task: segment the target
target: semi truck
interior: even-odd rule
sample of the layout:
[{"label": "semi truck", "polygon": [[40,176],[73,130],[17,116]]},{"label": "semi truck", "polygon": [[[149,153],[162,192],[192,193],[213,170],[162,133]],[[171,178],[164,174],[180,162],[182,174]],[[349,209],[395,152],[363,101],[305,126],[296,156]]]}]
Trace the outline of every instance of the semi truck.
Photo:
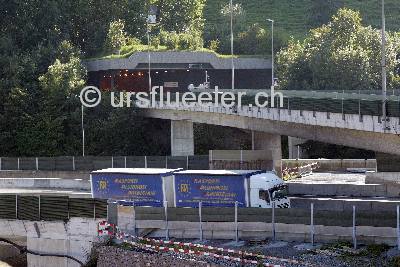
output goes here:
[{"label": "semi truck", "polygon": [[96,198],[111,199],[140,206],[198,207],[200,202],[203,206],[224,207],[230,207],[236,205],[240,207],[248,207],[271,208],[273,204],[278,208],[289,208],[290,204],[287,194],[287,185],[274,172],[255,170],[193,170],[171,169],[137,168],[125,168],[121,169],[110,168],[91,172],[92,197]]}]

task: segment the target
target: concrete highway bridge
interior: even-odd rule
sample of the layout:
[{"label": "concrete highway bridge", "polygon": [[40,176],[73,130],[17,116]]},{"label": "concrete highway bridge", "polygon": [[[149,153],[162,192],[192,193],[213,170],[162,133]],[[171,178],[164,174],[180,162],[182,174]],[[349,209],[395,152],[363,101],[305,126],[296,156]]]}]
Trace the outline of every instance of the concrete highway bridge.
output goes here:
[{"label": "concrete highway bridge", "polygon": [[[281,135],[369,150],[394,155],[400,155],[400,137],[399,100],[397,96],[389,96],[388,101],[388,112],[386,123],[382,121],[381,106],[381,95],[363,94],[324,92],[314,92],[284,91],[284,106],[279,108],[262,108],[256,107],[249,101],[240,107],[227,108],[213,105],[208,107],[201,106],[196,103],[190,107],[186,107],[181,103],[175,103],[171,105],[156,103],[153,107],[142,110],[142,115],[146,117],[171,120],[171,147],[172,155],[179,156],[193,155],[194,151],[193,130],[193,123],[201,123],[231,127],[248,130],[252,132],[253,149],[265,149],[272,150],[274,159],[281,159]],[[257,90],[252,90],[254,95]]]}]

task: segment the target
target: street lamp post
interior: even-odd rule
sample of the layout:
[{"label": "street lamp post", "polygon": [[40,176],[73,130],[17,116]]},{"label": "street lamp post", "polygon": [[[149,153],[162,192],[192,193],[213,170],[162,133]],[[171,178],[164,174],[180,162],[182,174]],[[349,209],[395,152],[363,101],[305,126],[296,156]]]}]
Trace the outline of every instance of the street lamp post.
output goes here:
[{"label": "street lamp post", "polygon": [[386,89],[387,83],[386,62],[386,53],[385,49],[386,43],[385,28],[385,4],[384,0],[382,0],[382,30],[381,28],[382,40],[381,50],[382,58],[382,109],[382,117],[384,129],[384,131],[386,131],[387,123],[387,112],[386,108],[387,102],[387,87]]},{"label": "street lamp post", "polygon": [[149,91],[151,91],[152,82],[151,79],[151,61],[150,44],[150,28],[149,21],[147,21],[147,35],[148,51],[148,77]]},{"label": "street lamp post", "polygon": [[233,27],[233,14],[234,10],[233,5],[233,0],[230,0],[230,22],[231,40],[231,62],[232,74],[232,78],[231,85],[232,89],[235,89],[235,71],[233,53],[234,55],[233,40],[234,42]]},{"label": "street lamp post", "polygon": [[81,121],[82,137],[82,155],[84,158],[85,154],[85,138],[84,121],[84,107],[85,106],[81,105]]},{"label": "street lamp post", "polygon": [[271,55],[272,66],[271,75],[271,89],[273,89],[275,84],[274,77],[274,20],[270,19],[267,19],[267,21],[271,22]]}]

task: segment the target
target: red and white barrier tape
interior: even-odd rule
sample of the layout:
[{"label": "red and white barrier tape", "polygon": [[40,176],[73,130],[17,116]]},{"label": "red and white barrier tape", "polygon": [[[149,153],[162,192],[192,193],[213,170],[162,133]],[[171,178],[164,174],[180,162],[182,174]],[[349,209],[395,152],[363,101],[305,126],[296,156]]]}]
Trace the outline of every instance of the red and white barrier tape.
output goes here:
[{"label": "red and white barrier tape", "polygon": [[[133,241],[131,241],[124,239],[120,239],[125,243],[127,243],[132,245],[136,247],[139,247],[143,249],[159,251],[164,252],[172,252],[176,253],[193,255],[204,256],[208,256],[221,259],[230,260],[238,262],[246,263],[251,264],[259,264],[259,262],[255,260],[242,259],[242,258],[224,255],[222,255],[210,252],[201,251],[197,251],[189,249],[181,249],[177,248],[160,246],[145,244],[138,243]],[[263,263],[263,266],[268,267],[283,267],[285,266],[268,263]]]},{"label": "red and white barrier tape", "polygon": [[[155,244],[159,244],[158,247],[160,247],[163,245],[174,245],[184,247],[194,248],[198,248],[207,250],[211,251],[211,250],[239,255],[242,256],[253,257],[265,260],[281,261],[282,262],[296,264],[300,264],[300,262],[296,260],[280,258],[276,257],[259,254],[231,249],[216,247],[205,245],[198,244],[187,242],[183,242],[169,241],[154,239],[139,237],[132,236],[128,234],[123,233],[119,233],[115,236],[119,239],[132,238],[139,240],[141,240]],[[184,251],[188,251],[191,249],[181,249]],[[222,257],[224,257],[223,255],[215,254]],[[215,253],[207,252],[214,255]],[[233,259],[236,257],[230,257]],[[229,257],[231,256],[226,256]]]},{"label": "red and white barrier tape", "polygon": [[[158,251],[170,252],[208,256],[217,258],[254,264],[258,264],[259,262],[255,260],[243,259],[242,257],[253,257],[264,260],[278,261],[286,263],[297,264],[302,264],[306,266],[313,266],[311,265],[302,263],[296,260],[280,258],[276,257],[259,254],[243,251],[212,246],[192,243],[190,242],[182,242],[161,240],[135,236],[128,234],[119,231],[117,226],[102,221],[102,227],[108,227],[104,230],[99,229],[99,236],[102,230],[103,235],[113,236],[115,234],[116,238],[137,247],[144,249],[152,249]],[[240,255],[240,257],[235,257],[231,256],[221,255],[210,251],[216,251]],[[143,244],[128,240],[128,238],[145,241],[153,244]],[[270,267],[279,267],[283,265],[276,265],[268,263],[264,263],[263,266]],[[168,247],[164,245],[173,245],[183,247],[189,247],[187,248],[182,248]],[[209,250],[205,251],[193,250],[197,248],[198,249]],[[100,229],[100,222],[99,227]]]}]

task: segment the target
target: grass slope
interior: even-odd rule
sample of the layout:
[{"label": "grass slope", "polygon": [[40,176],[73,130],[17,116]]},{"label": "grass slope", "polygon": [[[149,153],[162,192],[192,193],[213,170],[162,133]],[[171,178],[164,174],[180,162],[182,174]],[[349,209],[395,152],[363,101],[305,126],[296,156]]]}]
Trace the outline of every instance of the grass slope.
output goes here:
[{"label": "grass slope", "polygon": [[[311,11],[312,0],[234,0],[234,3],[241,3],[245,11],[244,23],[248,25],[259,23],[268,28],[270,24],[265,21],[268,18],[274,19],[278,33],[294,36],[296,38],[301,38],[305,36],[308,31],[312,26],[313,15]],[[381,0],[337,0],[342,2],[342,6],[361,11],[363,19],[365,25],[372,25],[373,27],[380,28],[381,22]],[[220,13],[221,7],[229,2],[229,0],[207,0],[204,15],[206,19],[206,30],[228,22],[221,17]],[[400,31],[400,0],[385,0],[386,9],[387,29],[394,31]]]}]

